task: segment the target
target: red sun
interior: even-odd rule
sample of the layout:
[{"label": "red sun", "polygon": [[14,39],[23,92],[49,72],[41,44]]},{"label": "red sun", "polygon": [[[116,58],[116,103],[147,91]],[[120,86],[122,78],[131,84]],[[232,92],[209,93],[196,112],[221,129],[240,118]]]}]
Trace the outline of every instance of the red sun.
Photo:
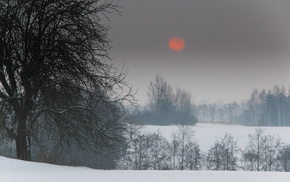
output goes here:
[{"label": "red sun", "polygon": [[169,46],[172,50],[177,51],[179,51],[183,49],[185,44],[184,39],[175,37],[174,37],[170,39],[169,42]]}]

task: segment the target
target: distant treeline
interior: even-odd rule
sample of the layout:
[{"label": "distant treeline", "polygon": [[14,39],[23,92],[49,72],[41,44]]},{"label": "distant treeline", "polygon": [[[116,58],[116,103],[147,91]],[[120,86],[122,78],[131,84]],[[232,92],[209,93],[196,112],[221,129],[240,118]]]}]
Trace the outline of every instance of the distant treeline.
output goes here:
[{"label": "distant treeline", "polygon": [[227,123],[231,123],[255,126],[290,126],[290,89],[287,95],[285,87],[274,86],[273,90],[266,91],[266,90],[259,91],[255,89],[251,94],[250,98],[240,103],[236,102],[228,103],[219,102],[210,104],[206,102],[194,104],[190,93],[179,88],[175,89],[168,83],[165,80],[162,76],[157,75],[154,80],[150,84],[148,88],[148,93],[149,99],[146,105],[133,114],[137,118],[136,120],[138,124],[164,125],[185,124],[193,125],[198,122]]},{"label": "distant treeline", "polygon": [[255,89],[251,94],[250,98],[245,101],[240,103],[234,102],[226,104],[220,103],[209,104],[207,103],[200,104],[196,106],[196,111],[199,121],[206,122],[238,123],[243,125],[262,126],[290,126],[290,95],[286,93],[285,87],[280,87],[275,85],[272,91],[270,89],[269,91],[263,90],[260,92]]}]

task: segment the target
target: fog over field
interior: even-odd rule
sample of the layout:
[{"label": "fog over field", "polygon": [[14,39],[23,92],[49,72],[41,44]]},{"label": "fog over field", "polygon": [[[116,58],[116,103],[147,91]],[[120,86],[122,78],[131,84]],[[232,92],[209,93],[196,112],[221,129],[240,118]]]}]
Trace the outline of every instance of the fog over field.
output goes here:
[{"label": "fog over field", "polygon": [[[139,0],[123,0],[118,2],[122,9],[122,16],[118,17],[114,14],[109,25],[111,26],[110,35],[113,47],[111,53],[114,62],[121,68],[125,65],[129,72],[128,80],[139,89],[136,96],[143,105],[147,99],[147,86],[156,74],[163,75],[172,85],[186,89],[191,93],[197,103],[204,100],[211,102],[222,100],[226,102],[239,101],[246,99],[253,89],[271,89],[275,84],[284,85],[288,90],[290,74],[289,70],[290,66],[289,58],[290,54],[290,14],[289,10],[290,4],[288,0],[267,0],[263,1],[239,0],[198,0],[194,1],[178,0],[149,0],[145,1]],[[185,43],[184,49],[180,51],[173,51],[167,46],[171,37],[179,37],[184,39]]]}]

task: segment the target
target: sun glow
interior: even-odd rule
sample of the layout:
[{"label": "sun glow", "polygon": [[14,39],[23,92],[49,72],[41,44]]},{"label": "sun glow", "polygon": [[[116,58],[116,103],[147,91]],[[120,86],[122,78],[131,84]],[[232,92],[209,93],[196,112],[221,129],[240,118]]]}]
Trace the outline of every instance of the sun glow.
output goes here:
[{"label": "sun glow", "polygon": [[169,45],[170,49],[174,50],[175,51],[179,51],[183,49],[185,44],[184,39],[176,37],[174,37],[169,40]]}]

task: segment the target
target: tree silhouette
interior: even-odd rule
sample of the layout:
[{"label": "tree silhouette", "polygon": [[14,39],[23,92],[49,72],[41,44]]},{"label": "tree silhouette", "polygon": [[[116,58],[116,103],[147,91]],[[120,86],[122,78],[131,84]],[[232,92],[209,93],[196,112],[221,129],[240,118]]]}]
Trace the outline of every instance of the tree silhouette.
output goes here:
[{"label": "tree silhouette", "polygon": [[[9,0],[11,1],[0,1],[0,96],[1,110],[7,114],[1,116],[1,128],[5,135],[14,140],[16,144],[17,159],[31,160],[31,140],[34,136],[34,130],[39,131],[40,127],[45,130],[49,120],[50,128],[56,128],[64,137],[68,134],[80,144],[85,141],[96,144],[100,143],[98,136],[102,136],[106,139],[116,139],[106,125],[101,124],[100,120],[104,115],[101,110],[96,110],[89,101],[93,98],[95,103],[107,104],[106,108],[112,111],[116,111],[120,108],[122,100],[127,100],[131,96],[130,89],[124,81],[125,73],[120,73],[110,64],[105,61],[109,58],[108,51],[110,47],[107,35],[109,28],[102,24],[100,15],[116,11],[117,5],[112,2],[103,2],[91,0],[65,0],[61,1],[49,0]],[[111,96],[116,97],[114,101]],[[114,129],[118,129],[117,124]],[[109,140],[104,140],[103,143]]]}]

